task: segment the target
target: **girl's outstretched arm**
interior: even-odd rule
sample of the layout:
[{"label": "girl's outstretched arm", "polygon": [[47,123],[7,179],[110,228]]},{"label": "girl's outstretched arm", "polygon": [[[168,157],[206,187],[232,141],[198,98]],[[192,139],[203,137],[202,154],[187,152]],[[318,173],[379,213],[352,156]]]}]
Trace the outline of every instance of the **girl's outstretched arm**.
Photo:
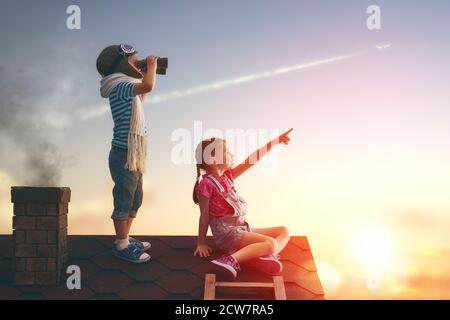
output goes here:
[{"label": "girl's outstretched arm", "polygon": [[271,150],[273,146],[283,143],[287,145],[290,140],[289,133],[294,129],[292,128],[278,137],[270,141],[265,145],[254,152],[243,162],[232,169],[233,178],[237,178],[251,167],[256,164],[259,160]]},{"label": "girl's outstretched arm", "polygon": [[199,233],[197,243],[197,247],[193,256],[198,255],[201,257],[207,257],[211,254],[212,250],[206,243],[206,237],[209,225],[209,199],[201,195],[198,195],[199,206],[200,208],[199,229]]}]

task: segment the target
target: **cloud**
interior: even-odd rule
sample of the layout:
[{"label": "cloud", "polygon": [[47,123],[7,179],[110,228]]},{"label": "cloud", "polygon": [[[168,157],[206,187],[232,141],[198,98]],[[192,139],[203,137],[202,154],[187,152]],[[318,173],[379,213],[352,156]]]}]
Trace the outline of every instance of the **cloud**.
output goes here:
[{"label": "cloud", "polygon": [[[442,272],[437,273],[432,271],[434,266],[430,265],[428,270],[424,270],[414,274],[408,275],[403,278],[403,293],[394,295],[393,298],[402,299],[450,299],[450,274]],[[450,261],[450,256],[447,251],[447,255],[441,258]]]},{"label": "cloud", "polygon": [[110,108],[107,104],[103,104],[101,105],[95,106],[87,110],[84,110],[77,112],[77,115],[81,120],[86,121],[97,118],[102,117],[110,112]]},{"label": "cloud", "polygon": [[435,214],[431,213],[426,213],[423,211],[408,211],[393,217],[392,221],[395,226],[402,229],[414,231],[415,230],[427,231],[437,233],[445,232],[446,235],[449,229],[450,231],[450,218],[446,217],[439,216]]}]

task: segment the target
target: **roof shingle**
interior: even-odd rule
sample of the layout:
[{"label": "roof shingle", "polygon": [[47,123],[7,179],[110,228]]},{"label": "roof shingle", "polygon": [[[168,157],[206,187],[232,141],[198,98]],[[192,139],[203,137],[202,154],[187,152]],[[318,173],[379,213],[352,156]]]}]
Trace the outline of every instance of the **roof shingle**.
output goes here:
[{"label": "roof shingle", "polygon": [[[12,285],[13,241],[11,235],[1,235],[0,240],[0,299],[191,299],[203,299],[204,278],[206,273],[212,272],[211,258],[193,257],[196,241],[196,236],[145,236],[137,238],[152,242],[152,247],[149,252],[152,257],[149,263],[138,265],[132,264],[116,259],[111,252],[113,236],[68,236],[69,261],[67,265],[78,265],[81,270],[81,290],[69,290],[64,286],[67,275],[63,272],[61,284],[55,287],[36,286],[30,287]],[[284,268],[282,275],[284,278],[287,298],[295,300],[300,299],[323,299],[324,295],[312,254],[306,237],[292,237],[285,249],[280,255]],[[235,281],[253,281],[272,282],[271,278],[243,265],[243,270]],[[258,297],[244,296],[245,291],[222,292],[219,289],[218,294],[222,298],[246,298],[273,299],[273,294],[267,292]],[[221,253],[214,249],[212,259]],[[210,237],[207,243],[214,247]]]}]

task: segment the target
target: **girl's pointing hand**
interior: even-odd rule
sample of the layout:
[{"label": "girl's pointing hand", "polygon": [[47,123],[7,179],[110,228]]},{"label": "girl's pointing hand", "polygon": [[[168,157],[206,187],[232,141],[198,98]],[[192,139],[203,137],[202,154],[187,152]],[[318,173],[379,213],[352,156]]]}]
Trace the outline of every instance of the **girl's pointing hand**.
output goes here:
[{"label": "girl's pointing hand", "polygon": [[275,141],[277,144],[284,143],[286,146],[289,143],[290,139],[288,135],[293,131],[293,128],[291,128],[291,129],[279,136]]}]

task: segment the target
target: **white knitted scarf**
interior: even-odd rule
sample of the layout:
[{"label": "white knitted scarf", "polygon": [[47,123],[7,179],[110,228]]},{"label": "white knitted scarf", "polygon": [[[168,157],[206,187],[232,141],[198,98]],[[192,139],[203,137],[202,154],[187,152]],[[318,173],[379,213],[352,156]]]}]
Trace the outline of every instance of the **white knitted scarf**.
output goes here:
[{"label": "white knitted scarf", "polygon": [[[128,136],[128,149],[127,160],[125,166],[126,169],[143,173],[145,169],[147,153],[147,142],[145,136],[145,117],[142,102],[140,96],[135,96],[132,101],[132,108],[130,126]],[[128,76],[122,73],[115,73],[102,78],[101,82],[100,93],[103,98],[108,98],[110,94],[117,85],[123,82],[139,83],[139,80]]]}]

